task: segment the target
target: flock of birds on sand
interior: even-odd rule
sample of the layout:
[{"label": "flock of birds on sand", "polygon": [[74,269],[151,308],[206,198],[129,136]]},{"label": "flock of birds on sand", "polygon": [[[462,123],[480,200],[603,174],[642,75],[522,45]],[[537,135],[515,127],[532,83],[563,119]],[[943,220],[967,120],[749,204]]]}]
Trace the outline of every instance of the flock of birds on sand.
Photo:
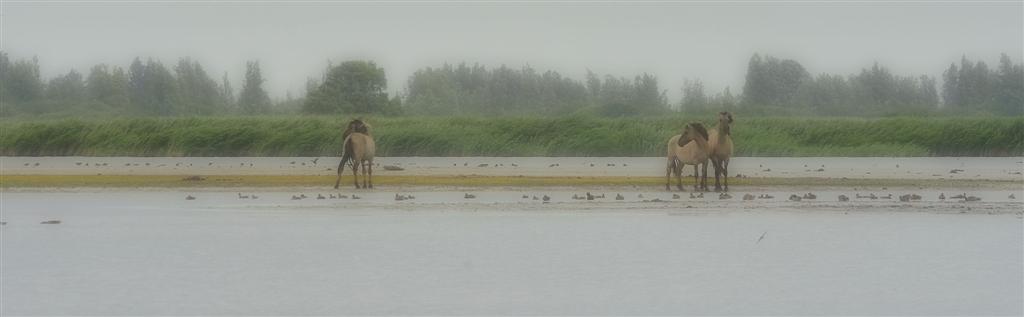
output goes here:
[{"label": "flock of birds on sand", "polygon": [[[355,194],[348,195],[330,193],[326,196],[318,193],[315,197],[308,196],[304,194],[292,195],[290,200],[314,199],[318,200],[337,199],[359,199],[363,198]],[[963,202],[971,202],[980,201],[981,198],[963,193],[947,197],[943,192],[938,197],[939,201],[956,200]],[[605,199],[605,194],[596,195],[589,192],[583,194],[572,194],[572,200],[585,200],[589,201]],[[855,199],[866,199],[875,200],[879,199],[888,200],[895,199],[892,193],[882,196],[872,193],[865,195],[855,194]],[[817,200],[817,195],[809,192],[801,195],[792,194],[788,197],[789,201]],[[742,195],[742,200],[747,201],[770,199],[775,199],[773,195],[765,194],[755,195],[749,193]],[[552,197],[545,194],[540,196],[523,194],[520,198],[551,203]],[[921,201],[923,196],[916,194],[904,194],[906,195],[894,196],[902,202]],[[394,193],[394,201],[416,200],[415,195]],[[237,193],[237,199],[248,200],[260,199],[256,194],[249,194]],[[718,200],[728,200],[734,198],[730,193],[723,192],[718,194]],[[689,199],[704,199],[704,192],[690,193]],[[61,220],[48,220],[40,222],[40,224],[61,224]],[[838,195],[838,201],[847,202],[851,200],[850,196]],[[476,199],[477,195],[470,193],[464,193],[463,199]],[[620,201],[625,200],[625,196],[618,192],[612,199]],[[659,198],[641,200],[644,202],[663,202],[667,201]],[[186,195],[185,200],[197,200],[196,196]],[[680,194],[673,194],[671,199],[682,199]],[[644,195],[640,192],[636,198],[645,199]],[[1011,193],[1008,198],[1012,200],[1017,198]],[[6,225],[8,222],[0,222],[0,225]]]},{"label": "flock of birds on sand", "polygon": [[[852,197],[842,194],[838,196],[838,202],[848,202],[853,198],[858,199],[879,200],[891,200],[895,198],[902,202],[922,201],[922,196],[915,194],[909,194],[894,196],[890,193],[884,196],[871,193],[864,195],[858,193]],[[947,197],[943,192],[938,197],[939,201],[956,200],[963,202],[971,202],[980,201],[982,198],[964,193],[958,194]],[[361,197],[355,194],[348,195],[331,193],[326,196],[319,194],[314,198],[318,200],[335,199],[361,199]],[[606,198],[604,193],[597,195],[587,192],[583,195],[573,193],[572,200],[597,200]],[[794,202],[817,199],[817,195],[809,192],[801,195],[792,194],[787,199]],[[742,200],[747,201],[774,199],[773,195],[765,194],[755,195],[748,193],[742,196]],[[547,203],[551,202],[552,197],[546,194],[539,197],[535,195],[522,195],[522,199],[530,199]],[[403,201],[417,199],[413,195],[395,193],[394,201]],[[150,166],[161,167],[168,166],[168,164],[161,164],[155,165],[147,163],[124,163],[124,166]],[[238,193],[236,198],[254,200],[260,198],[255,194],[246,194]],[[728,200],[734,198],[730,193],[723,192],[718,194],[718,200]],[[315,199],[303,194],[291,195],[291,200]],[[689,199],[704,199],[704,192],[694,193],[690,192]],[[395,165],[384,165],[383,169],[397,171],[404,170],[403,168]],[[482,163],[475,167],[504,167],[504,164],[492,164]],[[40,222],[40,224],[61,224],[61,220],[48,220]],[[292,161],[288,164],[294,166],[306,166],[307,162]],[[187,181],[202,180],[206,179],[196,176],[183,178]],[[463,199],[473,199],[477,198],[476,194],[465,193]],[[176,163],[175,167],[191,167],[193,163]],[[627,164],[606,163],[605,167],[628,166]],[[644,202],[661,202],[666,201],[659,198],[641,200]],[[625,196],[619,193],[615,195],[614,200],[621,201],[625,200]],[[319,158],[311,159],[309,166],[317,166]],[[33,166],[38,167],[41,163],[36,162],[23,164],[27,167]],[[90,166],[89,162],[76,162],[75,166]],[[112,166],[108,163],[92,163],[91,166]],[[196,196],[188,195],[184,199],[190,201],[197,200]],[[949,173],[953,174],[965,172],[961,169],[953,169]],[[252,167],[254,163],[238,163],[243,167],[247,166]],[[671,199],[682,199],[681,195],[673,194]],[[560,163],[552,163],[548,167],[559,167]],[[824,171],[824,164],[821,168],[806,171]],[[1007,197],[1012,200],[1017,199],[1013,193]],[[643,193],[637,195],[637,199],[644,199]],[[519,167],[517,163],[511,163],[509,167]],[[213,166],[215,162],[209,162],[206,166]],[[771,168],[762,170],[762,172],[770,172]],[[469,166],[469,162],[463,162],[463,166]],[[595,167],[594,163],[589,163],[589,167]],[[0,225],[6,225],[6,222],[0,221]],[[380,168],[380,163],[374,164]],[[459,166],[457,162],[452,166]],[[762,164],[759,168],[765,168]]]},{"label": "flock of birds on sand", "polygon": [[[858,193],[854,195],[854,199],[883,200],[891,200],[895,198],[902,202],[920,201],[923,197],[917,194],[908,194],[895,196],[891,193],[883,196],[872,193],[862,195]],[[326,196],[318,193],[315,198],[316,200],[337,199],[362,199],[356,194],[347,195],[330,193]],[[582,194],[573,193],[570,199],[592,201],[606,198],[605,194],[596,195],[589,192]],[[948,200],[958,200],[962,202],[968,202],[981,201],[979,197],[964,193],[948,196]],[[793,194],[788,197],[789,201],[797,202],[807,200],[815,200],[819,197],[813,193],[809,192],[801,195]],[[761,194],[756,196],[750,193],[746,193],[741,198],[745,201],[773,199],[776,197],[769,194]],[[550,202],[552,198],[548,195],[524,195],[520,198],[546,202]],[[394,201],[416,200],[415,195],[394,193]],[[257,194],[247,194],[237,193],[238,199],[258,199]],[[688,199],[704,199],[704,192],[691,192]],[[718,194],[718,200],[729,200],[734,197],[727,192],[722,192]],[[291,196],[291,200],[313,199],[314,197],[299,194]],[[838,202],[848,202],[852,198],[842,193],[838,198]],[[463,199],[476,199],[477,195],[470,193],[464,193]],[[641,202],[659,202],[666,201],[659,198],[643,200]],[[613,199],[619,201],[625,200],[625,196],[619,193]],[[941,192],[937,198],[941,201],[947,201],[947,196]],[[681,194],[673,193],[671,199],[682,199]],[[195,196],[187,195],[184,200],[196,200]],[[1012,200],[1017,198],[1012,193],[1007,197]],[[641,199],[645,198],[643,194],[639,193],[636,198]]]}]

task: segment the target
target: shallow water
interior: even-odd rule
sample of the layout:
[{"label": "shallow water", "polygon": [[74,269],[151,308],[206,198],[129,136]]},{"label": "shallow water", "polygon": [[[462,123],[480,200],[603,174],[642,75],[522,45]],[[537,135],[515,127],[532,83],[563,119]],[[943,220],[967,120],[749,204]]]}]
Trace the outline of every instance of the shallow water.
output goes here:
[{"label": "shallow water", "polygon": [[[671,193],[648,191],[624,192],[625,201],[599,200],[571,200],[572,191],[475,191],[476,199],[464,199],[465,192],[408,192],[417,197],[410,201],[394,201],[394,191],[359,192],[360,199],[290,200],[293,195],[317,196],[314,192],[256,192],[260,199],[239,200],[235,191],[113,191],[87,192],[3,192],[1,230],[3,315],[113,315],[212,315],[468,314],[631,315],[678,314],[757,315],[1021,315],[1023,239],[1020,201],[1006,196],[1013,191],[977,190],[968,194],[984,197],[981,202],[938,201],[933,192],[920,192],[926,201],[906,203],[869,200],[839,203],[833,199],[840,191],[819,191],[816,202],[761,201],[721,200],[707,192],[704,199],[671,199]],[[544,204],[521,196],[551,195],[554,203]],[[801,191],[772,191],[776,197]],[[62,224],[38,224],[46,220],[61,220]],[[655,198],[671,200],[666,202],[642,202]]]},{"label": "shallow water", "polygon": [[[729,175],[741,174],[751,177],[822,177],[928,179],[967,179],[1020,180],[1024,171],[1024,157],[947,157],[883,158],[809,157],[787,158],[765,157],[738,157],[731,161]],[[156,175],[162,174],[241,175],[261,174],[332,175],[336,173],[338,157],[204,157],[192,158],[170,157],[0,157],[0,170],[4,174],[46,174],[91,175],[99,174]],[[375,161],[381,165],[373,171],[379,175],[512,175],[538,176],[665,176],[665,159],[660,157],[381,157]],[[402,167],[403,171],[384,170],[383,165]],[[688,166],[683,172],[691,175],[693,168]]]}]

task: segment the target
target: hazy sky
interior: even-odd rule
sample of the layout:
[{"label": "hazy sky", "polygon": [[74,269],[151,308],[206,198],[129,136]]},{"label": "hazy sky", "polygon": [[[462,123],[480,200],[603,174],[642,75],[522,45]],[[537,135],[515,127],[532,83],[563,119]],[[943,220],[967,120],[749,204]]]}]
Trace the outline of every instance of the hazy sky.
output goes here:
[{"label": "hazy sky", "polygon": [[328,60],[371,59],[386,69],[390,91],[404,91],[408,76],[419,68],[463,61],[494,67],[504,64],[514,68],[527,64],[540,71],[551,69],[580,80],[588,68],[597,73],[630,76],[645,72],[657,75],[674,103],[685,78],[701,78],[712,93],[730,85],[735,94],[741,91],[748,59],[754,52],[797,60],[814,75],[824,72],[850,74],[877,61],[898,74],[924,74],[936,76],[963,55],[995,65],[1000,53],[1007,53],[1018,63],[1024,53],[1024,6],[1022,1],[920,2],[882,3],[858,1],[828,2],[777,1],[691,2],[651,1],[639,3],[613,2],[528,2],[402,1],[383,3],[314,1],[208,2],[192,1],[6,1],[0,4],[2,49],[15,58],[38,56],[45,78],[76,69],[85,74],[93,63],[127,66],[135,56],[158,58],[170,67],[182,56],[195,57],[218,81],[226,70],[235,89],[239,90],[246,60],[260,60],[271,96],[283,97],[288,90],[296,97],[304,93],[306,78],[319,78]]}]

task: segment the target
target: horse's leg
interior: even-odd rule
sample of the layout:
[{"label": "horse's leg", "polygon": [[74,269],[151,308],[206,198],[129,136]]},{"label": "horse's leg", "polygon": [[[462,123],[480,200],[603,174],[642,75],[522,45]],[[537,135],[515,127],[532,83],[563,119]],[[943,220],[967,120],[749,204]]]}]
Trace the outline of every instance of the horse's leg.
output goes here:
[{"label": "horse's leg", "polygon": [[685,189],[682,183],[682,171],[685,166],[681,161],[677,160],[675,162],[675,167],[673,171],[677,180],[677,188],[681,191],[685,191]]},{"label": "horse's leg", "polygon": [[702,189],[703,191],[707,191],[707,181],[708,163],[706,160],[702,165],[703,169],[703,173],[701,182],[702,184]]},{"label": "horse's leg", "polygon": [[363,162],[362,163],[362,188],[371,188],[368,186],[368,178],[369,172],[367,172],[368,167],[367,166],[367,162],[365,161]]},{"label": "horse's leg", "polygon": [[693,186],[695,191],[700,191],[700,184],[699,175],[700,177],[699,168],[699,163],[693,165],[694,173],[694,182]]},{"label": "horse's leg", "polygon": [[336,182],[334,186],[335,189],[338,189],[340,182],[340,180],[344,171],[344,159],[342,159],[342,161],[343,162],[339,163],[339,166],[337,170],[337,177]]},{"label": "horse's leg", "polygon": [[369,188],[373,189],[372,178],[373,163],[371,159],[367,164],[368,177],[369,183]]},{"label": "horse's leg", "polygon": [[668,191],[672,190],[670,189],[671,177],[674,171],[673,167],[674,163],[675,162],[671,159],[667,159],[666,170],[666,180],[665,187],[667,191]]},{"label": "horse's leg", "polygon": [[721,162],[719,160],[715,159],[711,159],[712,163],[714,164],[715,176],[715,191],[721,191],[720,178],[720,177],[722,170]]},{"label": "horse's leg", "polygon": [[729,160],[725,158],[722,162],[723,168],[723,175],[725,191],[728,191],[728,170]]},{"label": "horse's leg", "polygon": [[353,176],[353,180],[355,188],[359,189],[360,187],[358,180],[359,179],[358,174],[359,163],[353,159],[352,166]]}]

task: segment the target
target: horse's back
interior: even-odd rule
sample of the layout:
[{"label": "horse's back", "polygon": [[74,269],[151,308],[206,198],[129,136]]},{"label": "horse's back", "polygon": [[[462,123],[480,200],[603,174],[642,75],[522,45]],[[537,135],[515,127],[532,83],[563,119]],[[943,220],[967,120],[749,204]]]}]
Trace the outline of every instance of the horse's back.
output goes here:
[{"label": "horse's back", "polygon": [[685,164],[692,164],[690,165],[702,164],[706,162],[708,158],[708,154],[706,150],[700,148],[700,147],[696,141],[690,141],[683,146],[679,148],[678,152],[678,156],[681,161]]},{"label": "horse's back", "polygon": [[372,137],[366,134],[360,133],[352,133],[349,137],[353,150],[354,157],[361,161],[368,160],[372,160],[375,154],[375,143]]}]

